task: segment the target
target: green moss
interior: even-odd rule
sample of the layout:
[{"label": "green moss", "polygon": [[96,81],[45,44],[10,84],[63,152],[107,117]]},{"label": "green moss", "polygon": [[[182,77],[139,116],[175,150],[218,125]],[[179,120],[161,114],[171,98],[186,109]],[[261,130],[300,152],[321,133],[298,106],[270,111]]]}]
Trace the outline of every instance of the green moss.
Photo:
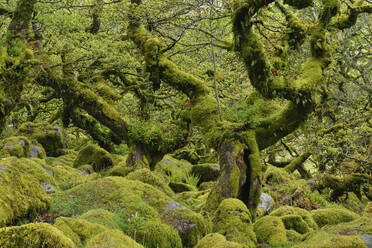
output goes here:
[{"label": "green moss", "polygon": [[199,185],[204,182],[215,181],[216,181],[219,175],[220,171],[220,169],[218,165],[217,165],[209,163],[205,164],[198,164],[193,166],[190,173],[194,175],[199,176],[200,178],[198,185]]},{"label": "green moss", "polygon": [[30,145],[31,143],[28,138],[27,138],[23,136],[13,136],[15,137],[10,137],[5,139],[0,142],[0,150],[1,148],[0,154],[0,158],[5,157],[14,156],[19,158],[23,157],[28,158],[30,153]]},{"label": "green moss", "polygon": [[269,244],[273,246],[278,246],[287,242],[286,230],[282,221],[279,217],[273,216],[264,216],[256,221],[254,224],[254,231],[257,237],[257,239],[260,244]]},{"label": "green moss", "polygon": [[311,211],[311,214],[313,218],[319,227],[322,227],[326,225],[333,225],[345,222],[349,222],[359,218],[359,215],[355,214],[355,213],[345,209],[338,209],[330,208],[328,209],[319,209]]},{"label": "green moss", "polygon": [[81,184],[91,181],[100,177],[100,175],[96,173],[95,173],[88,175],[85,174],[81,171],[75,168],[74,168],[67,166],[54,166],[56,167],[51,167],[49,168],[52,173],[57,185],[63,190],[69,189],[78,185]]},{"label": "green moss", "polygon": [[294,180],[294,177],[288,173],[288,172],[283,169],[273,166],[269,166],[265,172],[264,175],[264,183],[270,185],[284,184],[289,182],[292,180]]},{"label": "green moss", "polygon": [[60,217],[56,219],[54,226],[63,232],[66,237],[67,237],[75,243],[77,247],[82,247],[80,246],[85,245],[88,240],[92,238],[96,235],[105,231],[107,231],[105,227],[101,225],[92,223],[82,219]]},{"label": "green moss", "polygon": [[158,162],[155,166],[155,171],[164,175],[166,175],[173,181],[182,181],[193,166],[188,161],[182,160],[178,160],[169,155],[165,155],[162,160]]},{"label": "green moss", "polygon": [[290,229],[291,230],[286,230],[286,232],[287,240],[293,242],[297,243],[303,240],[303,235],[302,235],[299,233],[295,231]]},{"label": "green moss", "polygon": [[296,215],[300,216],[307,225],[309,229],[309,231],[318,229],[317,225],[309,212],[303,209],[296,207],[287,206],[283,206],[275,210],[270,213],[271,216],[277,216],[279,217],[287,215]]},{"label": "green moss", "polygon": [[256,242],[256,237],[253,231],[253,226],[251,220],[251,216],[249,211],[243,202],[237,199],[231,198],[223,200],[216,210],[213,220],[213,232],[219,233],[225,236],[229,241],[233,241],[239,243],[244,244],[244,247],[255,247]]},{"label": "green moss", "polygon": [[82,219],[89,221],[89,222],[99,224],[105,226],[106,228],[113,229],[119,229],[119,227],[116,215],[106,210],[102,209],[95,209],[87,212],[80,216],[79,218]]},{"label": "green moss", "polygon": [[368,218],[372,218],[372,202],[368,202],[368,203],[363,214],[363,216]]},{"label": "green moss", "polygon": [[35,140],[42,145],[45,150],[47,155],[52,157],[56,157],[62,155],[63,155],[63,149],[65,148],[63,136],[63,131],[61,127],[57,126],[52,126],[46,123],[36,123],[26,122],[21,125],[18,131],[18,135],[23,135]]},{"label": "green moss", "polygon": [[311,230],[308,225],[303,219],[301,216],[294,214],[289,214],[287,215],[281,216],[282,222],[283,222],[286,229],[289,230],[294,230],[299,233],[302,234],[308,233]]},{"label": "green moss", "polygon": [[97,235],[88,241],[86,248],[114,248],[112,247],[119,248],[143,248],[143,246],[137,243],[132,239],[118,230],[108,230],[106,231],[101,233]]},{"label": "green moss", "polygon": [[367,248],[361,236],[357,235],[352,235],[348,236],[344,235],[330,234],[324,231],[319,231],[307,237],[307,239],[303,242],[293,247],[294,248],[311,248],[315,247],[320,248]]},{"label": "green moss", "polygon": [[130,180],[138,180],[144,183],[150,184],[151,185],[162,191],[171,197],[174,197],[174,193],[172,190],[161,177],[154,172],[152,172],[148,169],[140,169],[128,174],[126,178]]},{"label": "green moss", "polygon": [[77,156],[78,152],[77,152],[73,150],[65,150],[65,153],[67,154],[57,157],[48,157],[46,160],[48,163],[49,164],[53,166],[66,166],[73,167],[73,164]]},{"label": "green moss", "polygon": [[181,239],[178,234],[173,227],[162,223],[158,220],[151,220],[146,222],[142,225],[136,230],[136,240],[148,248],[156,248],[160,247],[169,248],[182,248],[182,243]]},{"label": "green moss", "polygon": [[104,169],[106,169],[113,166],[113,161],[110,153],[96,145],[89,145],[85,147],[78,153],[79,154],[74,162],[74,166],[75,168],[85,164],[91,164],[94,170],[94,171],[98,172]]},{"label": "green moss", "polygon": [[105,209],[117,215],[119,219],[118,223],[122,231],[133,238],[135,238],[136,230],[150,220],[158,220],[173,227],[178,232],[182,239],[183,244],[191,247],[210,230],[209,224],[201,215],[196,213],[174,201],[161,191],[150,185],[137,181],[128,180],[121,177],[107,177],[79,185],[69,190],[55,194],[51,208],[51,211],[59,215],[67,216],[80,215],[92,209]]},{"label": "green moss", "polygon": [[212,181],[208,182],[204,182],[199,185],[199,189],[200,191],[209,190],[213,188],[215,186],[216,182],[215,181]]},{"label": "green moss", "polygon": [[107,170],[106,174],[109,176],[119,176],[123,177],[127,176],[127,175],[135,170],[135,168],[133,167],[128,167],[126,163],[126,161],[121,161],[120,163],[111,168]]},{"label": "green moss", "polygon": [[25,247],[32,248],[74,248],[76,247],[72,241],[67,237],[59,230],[51,225],[44,223],[39,223],[37,224],[30,224],[19,226],[0,228],[0,247],[5,248]]},{"label": "green moss", "polygon": [[170,181],[169,186],[175,193],[179,193],[189,191],[197,191],[197,189],[196,187],[185,183],[179,182],[171,182]]},{"label": "green moss", "polygon": [[[41,180],[52,180],[47,174],[42,167],[36,167],[40,165],[34,163],[30,164],[22,162],[15,158],[8,158],[0,161],[0,226],[13,223],[20,218],[25,218],[32,219],[46,210],[50,203],[50,199],[41,185]],[[28,174],[30,170],[35,176]]]},{"label": "green moss", "polygon": [[210,247],[217,248],[228,248],[226,247],[233,248],[244,248],[245,246],[241,244],[233,242],[227,241],[225,237],[222,235],[218,233],[213,233],[206,235],[204,238],[199,241],[195,247],[196,248],[212,248]]}]

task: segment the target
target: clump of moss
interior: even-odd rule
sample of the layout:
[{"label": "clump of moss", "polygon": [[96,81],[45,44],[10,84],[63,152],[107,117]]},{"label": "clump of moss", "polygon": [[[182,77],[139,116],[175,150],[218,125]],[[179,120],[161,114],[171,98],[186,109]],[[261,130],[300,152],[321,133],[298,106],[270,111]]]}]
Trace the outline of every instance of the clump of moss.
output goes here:
[{"label": "clump of moss", "polygon": [[309,229],[309,231],[314,230],[316,230],[318,227],[314,220],[309,212],[303,209],[296,207],[287,206],[283,206],[275,210],[270,213],[271,216],[276,216],[280,217],[288,215],[296,215],[301,217],[301,218],[308,227]]},{"label": "clump of moss", "polygon": [[35,123],[27,122],[22,124],[18,131],[18,135],[23,135],[35,140],[42,145],[46,152],[47,156],[56,157],[64,154],[65,142],[63,136],[63,131],[61,127],[57,126],[52,126],[47,123]]},{"label": "clump of moss", "polygon": [[225,247],[234,248],[244,248],[245,246],[241,244],[233,242],[227,241],[225,237],[222,235],[218,233],[213,233],[206,235],[204,238],[199,241],[195,247],[196,248],[212,248],[210,247],[217,248],[227,248]]},{"label": "clump of moss", "polygon": [[178,248],[182,248],[182,242],[180,237],[173,227],[162,223],[158,220],[151,220],[146,222],[137,229],[136,236],[136,240],[142,243],[145,247],[150,248],[167,247]]},{"label": "clump of moss", "polygon": [[82,171],[78,170],[78,169],[67,166],[54,166],[56,167],[51,167],[49,168],[52,173],[58,187],[63,190],[70,189],[80,184],[87,183],[85,182],[91,181],[100,177],[99,174],[95,173],[89,175],[85,175]]},{"label": "clump of moss", "polygon": [[74,167],[76,168],[85,164],[91,164],[94,170],[94,171],[98,172],[104,169],[106,169],[113,166],[113,161],[111,155],[105,150],[96,145],[88,145],[79,152],[77,157],[75,161],[74,162]]},{"label": "clump of moss", "polygon": [[241,201],[233,198],[229,198],[222,201],[218,207],[215,213],[213,220],[213,232],[219,233],[225,236],[228,240],[243,244],[247,247],[255,247],[256,242],[256,237],[253,231],[253,226],[251,221],[251,217],[250,213],[245,204]]},{"label": "clump of moss", "polygon": [[80,216],[79,218],[82,219],[86,220],[92,223],[95,223],[100,224],[110,229],[119,229],[119,226],[117,222],[117,217],[115,214],[103,209],[95,209],[87,212]]},{"label": "clump of moss", "polygon": [[76,151],[72,150],[65,150],[65,153],[67,154],[57,157],[48,157],[46,160],[48,163],[49,164],[53,166],[66,166],[73,167],[73,164],[76,158],[78,153]]},{"label": "clump of moss", "polygon": [[89,241],[86,247],[89,248],[114,248],[112,247],[119,248],[143,248],[143,246],[139,244],[129,237],[118,230],[108,230],[106,231],[101,233],[95,236],[91,239]]},{"label": "clump of moss", "polygon": [[24,157],[28,158],[30,153],[30,143],[29,139],[23,136],[14,136],[5,139],[0,142],[0,158],[3,157],[7,157],[14,156],[19,158]]},{"label": "clump of moss", "polygon": [[138,180],[144,183],[146,183],[151,185],[162,191],[171,197],[174,197],[174,193],[171,189],[161,177],[154,172],[153,172],[148,169],[144,168],[145,169],[140,169],[133,172],[132,172],[126,176],[127,179],[132,180]]},{"label": "clump of moss", "polygon": [[118,164],[106,171],[106,174],[109,176],[119,176],[123,177],[127,176],[130,173],[134,171],[136,169],[133,167],[129,167],[126,165],[126,161],[122,161],[118,163]]},{"label": "clump of moss", "polygon": [[158,162],[155,166],[155,171],[156,171],[162,174],[169,176],[171,181],[182,181],[185,177],[192,167],[192,165],[188,162],[184,160],[178,160],[174,158],[169,155],[165,155],[162,160]]},{"label": "clump of moss", "polygon": [[311,230],[308,225],[303,219],[300,215],[294,214],[289,214],[281,217],[282,221],[283,222],[286,229],[289,230],[294,230],[299,233],[302,234],[308,233]]},{"label": "clump of moss", "polygon": [[285,0],[284,3],[290,5],[295,8],[300,9],[301,9],[311,6],[313,4],[313,0]]},{"label": "clump of moss", "polygon": [[333,225],[341,223],[348,222],[352,221],[360,217],[359,215],[354,213],[354,212],[344,209],[338,209],[331,208],[327,209],[319,209],[311,211],[311,214],[313,218],[319,227],[322,227],[326,225]]},{"label": "clump of moss", "polygon": [[264,183],[270,185],[282,184],[287,183],[292,180],[295,178],[286,171],[284,169],[278,168],[274,166],[269,166],[264,174]]},{"label": "clump of moss", "polygon": [[364,243],[363,238],[359,235],[348,235],[330,234],[322,230],[312,234],[308,236],[306,240],[295,246],[292,248],[311,248],[315,247],[320,248],[367,248],[366,244]]},{"label": "clump of moss", "polygon": [[363,216],[368,218],[372,218],[372,202],[368,202],[368,203],[363,214]]},{"label": "clump of moss", "polygon": [[[41,185],[41,181],[44,177],[48,178],[47,174],[42,174],[43,169],[39,167],[33,168],[26,164],[13,157],[2,160],[0,160],[0,226],[13,223],[20,218],[26,217],[32,219],[47,209],[51,200]],[[30,174],[29,175],[27,170],[33,170],[36,169],[35,177]]]},{"label": "clump of moss", "polygon": [[264,216],[256,221],[254,224],[254,231],[257,237],[258,242],[261,244],[269,244],[273,246],[278,246],[287,242],[286,230],[281,218],[274,216]]},{"label": "clump of moss", "polygon": [[[121,230],[129,236],[134,237],[137,229],[149,220],[161,220],[162,223],[167,224],[174,228],[179,234],[182,239],[183,245],[187,247],[195,246],[196,242],[210,231],[209,223],[199,214],[195,213],[186,207],[174,201],[161,191],[155,188],[154,186],[137,181],[128,180],[121,177],[107,177],[85,183],[63,192],[57,192],[54,197],[51,211],[60,215],[67,216],[80,215],[90,210],[99,208],[107,210],[115,214],[119,217],[119,225]],[[72,194],[75,198],[70,198]]]},{"label": "clump of moss", "polygon": [[5,248],[23,247],[34,248],[76,248],[75,244],[67,237],[61,231],[49,224],[43,223],[39,223],[35,224],[30,224],[19,226],[8,227],[4,228],[0,228],[0,247]]},{"label": "clump of moss", "polygon": [[171,182],[170,181],[169,186],[175,193],[178,193],[190,191],[197,191],[197,189],[196,187],[185,183],[179,182]]},{"label": "clump of moss", "polygon": [[54,226],[60,230],[70,239],[75,243],[77,247],[79,247],[86,244],[87,241],[96,235],[105,231],[107,231],[105,227],[101,225],[92,223],[82,219],[60,217],[56,219]]}]

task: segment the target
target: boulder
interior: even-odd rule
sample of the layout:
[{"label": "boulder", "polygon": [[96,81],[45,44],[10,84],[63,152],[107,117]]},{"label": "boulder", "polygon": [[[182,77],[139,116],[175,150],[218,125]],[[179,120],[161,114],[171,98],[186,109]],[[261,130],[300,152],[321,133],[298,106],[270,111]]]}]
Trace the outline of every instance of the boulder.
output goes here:
[{"label": "boulder", "polygon": [[287,241],[286,229],[280,217],[274,216],[264,216],[256,221],[254,224],[254,231],[257,237],[258,242],[261,244],[268,244],[272,246],[279,246],[286,243]]},{"label": "boulder", "polygon": [[200,240],[194,248],[240,248],[244,248],[246,247],[241,244],[234,242],[227,241],[225,237],[222,235],[218,233],[212,233],[207,235],[202,239]]},{"label": "boulder", "polygon": [[227,239],[227,240],[242,244],[246,247],[250,247],[254,248],[257,241],[255,233],[253,231],[253,226],[251,220],[251,215],[245,204],[241,201],[237,199],[233,198],[229,198],[222,201],[218,207],[215,213],[213,220],[213,232],[223,234]]},{"label": "boulder", "polygon": [[101,233],[89,240],[86,247],[89,248],[144,248],[143,246],[136,242],[128,236],[124,234],[119,230],[108,230],[106,231]]},{"label": "boulder", "polygon": [[76,248],[75,244],[67,237],[61,231],[49,224],[43,223],[38,223],[36,224],[30,224],[19,226],[8,227],[4,228],[0,228],[0,247],[5,248],[25,247],[30,248],[41,248],[39,247],[48,248]]},{"label": "boulder", "polygon": [[94,172],[98,172],[102,170],[107,169],[113,166],[113,160],[110,153],[96,145],[89,145],[85,147],[78,153],[77,157],[74,162],[74,167],[77,168],[83,165],[88,164],[92,165]]},{"label": "boulder", "polygon": [[211,181],[216,181],[218,178],[220,171],[220,167],[216,164],[207,163],[205,164],[199,164],[192,166],[191,172],[190,173],[194,175],[199,177],[200,179],[198,183],[198,187],[201,183]]},{"label": "boulder", "polygon": [[333,225],[341,223],[348,222],[358,219],[360,216],[357,214],[349,210],[345,209],[328,208],[326,209],[319,209],[311,211],[312,218],[313,218],[319,227],[322,227],[326,225]]}]

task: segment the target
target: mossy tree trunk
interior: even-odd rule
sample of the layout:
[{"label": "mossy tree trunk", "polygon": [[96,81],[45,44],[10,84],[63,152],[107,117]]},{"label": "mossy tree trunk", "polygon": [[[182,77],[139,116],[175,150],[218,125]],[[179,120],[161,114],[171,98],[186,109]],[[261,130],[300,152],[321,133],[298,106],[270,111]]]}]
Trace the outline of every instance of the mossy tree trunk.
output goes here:
[{"label": "mossy tree trunk", "polygon": [[33,76],[32,71],[29,70],[30,63],[33,57],[33,51],[28,47],[27,40],[28,28],[29,28],[34,10],[34,7],[37,1],[35,0],[18,0],[16,8],[12,15],[12,19],[9,25],[5,41],[0,49],[0,77],[1,75],[0,83],[0,135],[3,131],[7,118],[13,109],[19,101],[23,89],[23,85],[28,81],[31,81]]}]

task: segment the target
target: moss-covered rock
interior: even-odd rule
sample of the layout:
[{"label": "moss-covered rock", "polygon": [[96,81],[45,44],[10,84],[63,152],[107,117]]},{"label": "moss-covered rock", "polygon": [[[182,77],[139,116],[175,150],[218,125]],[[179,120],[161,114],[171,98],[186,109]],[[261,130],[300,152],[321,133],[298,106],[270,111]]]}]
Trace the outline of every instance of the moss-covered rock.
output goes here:
[{"label": "moss-covered rock", "polygon": [[82,219],[60,217],[56,219],[54,226],[63,232],[65,236],[72,240],[77,247],[80,247],[86,244],[87,241],[92,238],[96,235],[105,231],[107,231],[105,227],[99,224],[91,223],[87,221]]},{"label": "moss-covered rock", "polygon": [[61,156],[57,157],[48,157],[46,160],[49,165],[56,166],[66,166],[73,167],[73,164],[76,159],[78,152],[77,152],[73,150],[65,150],[65,154]]},{"label": "moss-covered rock", "polygon": [[46,152],[47,156],[56,157],[64,154],[65,142],[63,136],[63,131],[61,127],[57,126],[53,126],[47,123],[35,123],[27,122],[22,124],[18,131],[18,135],[23,135],[28,137],[31,139],[35,140],[42,145]]},{"label": "moss-covered rock", "polygon": [[364,211],[363,216],[368,218],[372,218],[372,202],[368,202],[368,203]]},{"label": "moss-covered rock", "polygon": [[246,247],[241,244],[233,242],[227,241],[225,237],[222,235],[218,233],[213,233],[206,235],[204,238],[199,241],[195,247],[196,248],[212,248],[210,247],[217,248],[242,248]]},{"label": "moss-covered rock", "polygon": [[192,166],[191,173],[192,174],[196,176],[200,177],[198,184],[199,185],[204,182],[212,181],[216,181],[218,178],[220,172],[220,168],[218,165],[214,164],[207,163],[205,164],[199,164]]},{"label": "moss-covered rock", "polygon": [[286,230],[286,232],[287,240],[294,243],[298,243],[303,240],[303,235],[295,231],[290,229],[291,230]]},{"label": "moss-covered rock", "polygon": [[278,246],[287,242],[286,230],[284,225],[280,217],[272,216],[264,216],[256,221],[254,224],[254,231],[256,235],[257,239],[260,244],[269,244],[273,246]]},{"label": "moss-covered rock", "polygon": [[179,193],[189,191],[197,191],[197,189],[196,187],[185,183],[179,182],[171,182],[170,181],[169,186],[175,193]]},{"label": "moss-covered rock", "polygon": [[124,177],[128,175],[129,173],[134,172],[134,168],[133,167],[129,167],[126,165],[126,161],[122,161],[118,163],[118,164],[106,171],[106,174],[109,176],[119,176]]},{"label": "moss-covered rock", "polygon": [[305,241],[299,244],[294,246],[293,248],[315,248],[313,247],[322,248],[367,248],[366,244],[364,243],[363,238],[359,235],[346,235],[330,234],[322,230],[317,232],[316,232],[307,237]]},{"label": "moss-covered rock", "polygon": [[359,215],[354,213],[354,212],[344,209],[339,209],[330,208],[326,209],[319,209],[311,211],[311,214],[313,218],[319,227],[322,227],[326,225],[333,225],[345,222],[349,222],[354,220],[360,217]]},{"label": "moss-covered rock", "polygon": [[[27,159],[22,160],[12,157],[6,159],[0,160],[0,227],[13,222],[20,218],[25,218],[33,219],[48,208],[51,199],[41,185],[42,181],[40,180],[51,180],[43,168],[36,164],[25,163],[32,161]],[[27,173],[29,172],[33,173],[34,175]]]},{"label": "moss-covered rock", "polygon": [[199,190],[202,191],[207,190],[211,190],[216,184],[216,182],[214,181],[210,181],[208,182],[204,182],[199,185]]},{"label": "moss-covered rock", "polygon": [[282,221],[284,225],[287,230],[293,230],[301,234],[303,234],[307,233],[311,230],[308,225],[300,215],[294,214],[289,214],[287,215],[281,216]]},{"label": "moss-covered rock", "polygon": [[168,248],[182,248],[182,242],[180,237],[173,227],[162,223],[158,220],[151,220],[146,222],[142,225],[136,230],[136,240],[140,241],[146,248],[170,247]]},{"label": "moss-covered rock", "polygon": [[92,223],[95,223],[100,224],[110,229],[119,229],[118,220],[117,216],[115,214],[103,209],[96,209],[86,212],[78,218],[86,220]]},{"label": "moss-covered rock", "polygon": [[182,239],[184,247],[192,247],[204,236],[210,231],[210,224],[199,214],[195,213],[186,207],[176,202],[170,198],[164,193],[153,186],[139,181],[134,181],[119,177],[107,177],[82,184],[63,192],[59,192],[54,196],[53,203],[51,208],[52,212],[65,216],[80,215],[90,210],[99,208],[107,210],[117,215],[120,221],[119,226],[124,233],[131,237],[135,237],[136,230],[150,220],[158,220],[173,227],[179,234]]},{"label": "moss-covered rock", "polygon": [[85,183],[89,181],[91,181],[100,177],[100,175],[96,173],[91,174],[87,175],[80,170],[67,166],[54,166],[56,167],[51,167],[49,168],[52,173],[58,187],[63,190],[69,189],[80,184]]},{"label": "moss-covered rock", "polygon": [[229,241],[233,241],[244,245],[244,247],[255,247],[256,241],[257,243],[256,237],[253,231],[253,226],[251,221],[251,217],[250,213],[245,204],[241,201],[233,198],[229,198],[222,201],[218,207],[215,213],[213,220],[213,232],[219,233],[225,236]]},{"label": "moss-covered rock", "polygon": [[[288,215],[294,215],[300,216],[309,229],[307,230],[309,231],[316,230],[318,227],[314,220],[309,212],[303,209],[296,207],[287,206],[283,206],[275,210],[270,213],[271,216],[276,216],[280,217]],[[295,225],[295,224],[290,222],[295,219],[293,218],[295,217],[291,216],[288,219],[288,225],[292,224]]]},{"label": "moss-covered rock", "polygon": [[182,181],[190,170],[191,170],[192,166],[188,161],[182,160],[178,160],[169,155],[165,155],[162,160],[157,163],[154,170],[160,173],[169,176],[172,180],[170,181]]},{"label": "moss-covered rock", "polygon": [[285,170],[274,166],[269,166],[265,172],[264,175],[264,183],[268,185],[273,185],[287,183],[292,180],[294,180],[294,177]]},{"label": "moss-covered rock", "polygon": [[0,141],[0,158],[3,158],[13,156],[20,158],[25,157],[23,158],[28,158],[30,153],[30,145],[31,143],[28,138],[27,138],[23,136],[13,136]]},{"label": "moss-covered rock", "polygon": [[121,232],[120,230],[108,230],[106,231],[101,233],[92,238],[87,244],[86,248],[143,248],[143,246],[139,244],[129,237]]},{"label": "moss-covered rock", "polygon": [[126,176],[127,179],[132,180],[138,180],[144,183],[150,184],[151,185],[162,191],[171,197],[174,197],[174,193],[171,188],[167,185],[163,178],[159,176],[156,172],[153,172],[148,169],[144,168],[145,169],[140,169],[130,173]]},{"label": "moss-covered rock", "polygon": [[30,224],[19,226],[8,227],[4,228],[0,228],[0,247],[5,248],[25,247],[30,248],[76,248],[75,244],[59,230],[51,225],[44,223],[39,223],[37,224]]},{"label": "moss-covered rock", "polygon": [[94,171],[98,172],[104,169],[110,168],[114,164],[110,153],[96,145],[89,145],[85,147],[78,153],[76,160],[74,162],[74,167],[76,168],[85,164],[91,164],[94,170]]}]

